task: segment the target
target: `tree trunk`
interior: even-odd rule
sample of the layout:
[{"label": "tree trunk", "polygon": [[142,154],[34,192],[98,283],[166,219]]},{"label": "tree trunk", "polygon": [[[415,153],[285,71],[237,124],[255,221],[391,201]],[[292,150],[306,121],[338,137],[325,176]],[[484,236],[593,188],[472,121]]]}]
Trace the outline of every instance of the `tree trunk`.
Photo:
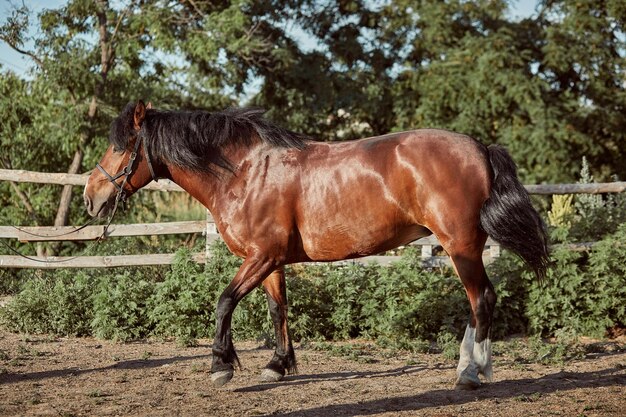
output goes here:
[{"label": "tree trunk", "polygon": [[[60,199],[59,205],[54,224],[54,226],[64,226],[68,224],[70,207],[72,196],[72,185],[67,185],[63,187]],[[73,160],[68,170],[67,174],[76,174],[79,172],[83,159],[83,151],[79,147],[74,154]]]}]

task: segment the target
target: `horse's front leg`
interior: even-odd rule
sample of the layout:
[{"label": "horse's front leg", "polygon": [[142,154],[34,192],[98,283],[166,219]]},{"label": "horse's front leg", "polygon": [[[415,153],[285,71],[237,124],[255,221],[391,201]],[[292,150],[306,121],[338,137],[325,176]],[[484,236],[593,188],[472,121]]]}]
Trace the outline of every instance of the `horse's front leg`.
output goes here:
[{"label": "horse's front leg", "polygon": [[296,373],[297,369],[295,355],[288,329],[287,317],[288,307],[284,269],[281,267],[270,274],[263,283],[267,298],[270,314],[274,325],[276,342],[276,349],[273,358],[263,370],[261,374],[261,380],[265,382],[275,382],[281,380],[287,372],[291,374]]},{"label": "horse's front leg", "polygon": [[274,261],[265,256],[253,255],[246,258],[235,277],[221,295],[216,310],[216,334],[213,345],[213,360],[211,370],[211,380],[216,387],[222,386],[232,379],[235,364],[241,367],[232,341],[231,324],[233,311],[241,299],[260,284],[276,266]]}]

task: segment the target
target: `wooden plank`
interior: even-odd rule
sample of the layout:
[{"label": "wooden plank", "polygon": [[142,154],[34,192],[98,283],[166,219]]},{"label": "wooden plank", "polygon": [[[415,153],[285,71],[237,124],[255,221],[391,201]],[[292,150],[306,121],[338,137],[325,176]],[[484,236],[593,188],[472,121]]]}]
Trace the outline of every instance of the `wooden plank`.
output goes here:
[{"label": "wooden plank", "polygon": [[[52,173],[37,172],[22,170],[12,170],[0,169],[0,180],[19,182],[47,184],[85,186],[90,173],[82,174]],[[175,191],[179,192],[184,190],[176,184],[166,179],[163,179],[158,182],[153,181],[141,189],[143,190],[170,191]]]},{"label": "wooden plank", "polygon": [[[104,230],[104,225],[92,225],[77,231],[75,226],[52,227],[21,227],[18,229],[11,226],[0,226],[0,238],[16,238],[24,242],[49,241],[61,241],[94,240],[100,237]],[[107,232],[107,237],[136,236],[175,234],[206,233],[206,221],[190,221],[159,223],[135,224],[111,224]]]},{"label": "wooden plank", "polygon": [[[54,173],[49,173],[21,170],[12,170],[0,169],[0,180],[19,182],[84,186],[90,173],[80,174]],[[550,184],[524,185],[530,194],[573,194],[582,193],[586,194],[607,193],[617,193],[626,191],[626,182],[611,182],[611,183],[575,184]],[[160,180],[158,183],[152,182],[142,189],[150,190],[169,191],[183,191],[179,186],[168,180]]]},{"label": "wooden plank", "polygon": [[[104,225],[92,225],[73,233],[75,226],[52,227],[26,227],[0,226],[0,238],[14,238],[24,242],[51,241],[69,241],[94,240],[102,235]],[[159,223],[133,224],[111,224],[106,237],[140,236],[153,235],[202,233],[210,229],[208,236],[211,241],[218,239],[219,235],[213,222],[197,221],[190,221]],[[418,240],[409,244],[426,247],[440,245],[436,237],[432,235]],[[490,238],[487,241],[486,246],[500,246]]]},{"label": "wooden plank", "polygon": [[15,239],[19,238],[19,232],[15,227],[11,226],[0,226],[0,238]]},{"label": "wooden plank", "polygon": [[[0,255],[0,268],[22,268],[45,269],[68,268],[104,268],[138,266],[168,265],[172,264],[175,254],[161,254],[127,255],[115,256],[90,256],[68,257],[52,257],[46,258],[34,256],[29,259],[15,255]],[[388,266],[393,263],[401,260],[401,256],[372,255],[366,257],[330,262],[334,265],[359,264],[367,265],[372,263],[376,263],[382,266]],[[431,256],[422,258],[422,267],[432,268],[452,265],[448,256]],[[199,263],[204,263],[210,258],[210,254],[204,253],[197,253],[192,255],[194,260]],[[483,253],[483,263],[488,264],[495,260],[487,248]],[[321,262],[307,262],[303,264],[318,264]],[[217,235],[210,238],[216,239]]]},{"label": "wooden plank", "polygon": [[618,193],[626,191],[626,182],[613,182],[611,183],[574,184],[551,184],[529,185],[525,185],[525,187],[530,194],[550,195],[557,194],[581,194]]},{"label": "wooden plank", "polygon": [[[0,256],[0,268],[24,268],[45,269],[68,268],[105,268],[118,267],[141,266],[168,265],[172,264],[175,254],[151,254],[135,255],[113,256],[83,256],[74,258],[70,257],[51,257],[47,258],[39,257],[30,257],[34,259],[27,259],[16,255]],[[197,253],[192,255],[195,262],[202,263],[206,263],[206,257],[204,253]]]}]

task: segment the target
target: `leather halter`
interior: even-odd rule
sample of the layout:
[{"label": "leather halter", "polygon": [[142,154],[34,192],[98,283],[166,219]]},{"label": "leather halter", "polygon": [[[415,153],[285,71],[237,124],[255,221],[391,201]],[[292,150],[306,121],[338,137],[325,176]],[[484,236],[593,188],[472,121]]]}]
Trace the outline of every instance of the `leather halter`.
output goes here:
[{"label": "leather halter", "polygon": [[[141,134],[137,136],[134,148],[130,155],[127,165],[115,175],[110,175],[98,162],[96,166],[108,179],[117,189],[118,193],[116,199],[116,203],[120,201],[124,202],[126,198],[124,187],[134,170],[134,163],[143,138]],[[158,179],[155,174],[153,168],[149,154],[148,148],[144,144],[144,153],[146,160],[152,179],[158,183]],[[122,183],[119,185],[117,181],[120,177],[124,177]]]}]

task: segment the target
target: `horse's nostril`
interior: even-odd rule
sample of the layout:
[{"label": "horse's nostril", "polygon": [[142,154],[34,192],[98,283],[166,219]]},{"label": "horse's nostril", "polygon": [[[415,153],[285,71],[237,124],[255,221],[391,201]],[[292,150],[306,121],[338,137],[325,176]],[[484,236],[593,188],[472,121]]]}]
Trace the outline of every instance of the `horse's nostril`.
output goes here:
[{"label": "horse's nostril", "polygon": [[93,205],[91,199],[87,196],[85,194],[84,198],[84,202],[86,207],[88,211],[91,211]]}]

